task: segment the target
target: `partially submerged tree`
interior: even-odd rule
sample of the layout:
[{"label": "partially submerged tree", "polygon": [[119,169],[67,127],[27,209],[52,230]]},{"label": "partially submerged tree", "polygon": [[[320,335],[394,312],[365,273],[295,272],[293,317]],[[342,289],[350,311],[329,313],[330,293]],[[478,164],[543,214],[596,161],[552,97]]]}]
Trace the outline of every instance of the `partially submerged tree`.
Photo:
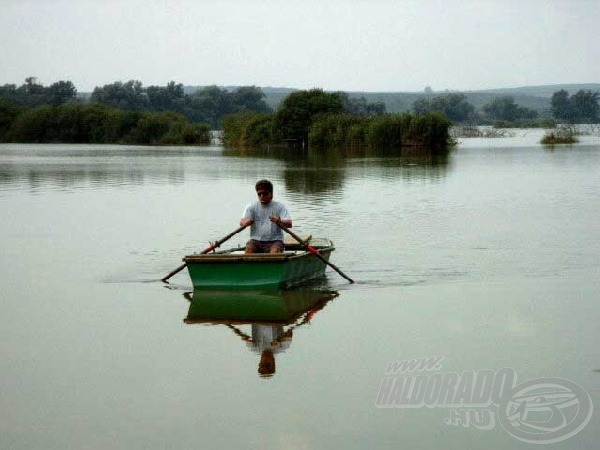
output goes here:
[{"label": "partially submerged tree", "polygon": [[279,127],[285,139],[293,139],[308,143],[308,135],[310,126],[315,118],[321,114],[336,113],[340,113],[344,111],[344,99],[342,93],[327,93],[320,89],[313,89],[306,91],[298,91],[291,94],[283,101],[282,106],[277,113],[276,120]]}]

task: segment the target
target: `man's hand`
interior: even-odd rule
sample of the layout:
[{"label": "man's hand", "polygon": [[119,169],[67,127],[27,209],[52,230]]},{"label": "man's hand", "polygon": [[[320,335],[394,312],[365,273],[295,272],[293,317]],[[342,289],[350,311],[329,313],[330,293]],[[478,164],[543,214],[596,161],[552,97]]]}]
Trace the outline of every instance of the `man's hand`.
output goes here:
[{"label": "man's hand", "polygon": [[283,219],[283,221],[280,216],[273,215],[271,216],[270,217],[270,221],[277,224],[278,225],[283,226],[287,228],[291,228],[292,226],[292,222],[291,220],[287,220]]},{"label": "man's hand", "polygon": [[252,225],[253,222],[254,224],[254,220],[250,219],[248,219],[242,218],[240,221],[240,226],[242,226],[246,227]]}]

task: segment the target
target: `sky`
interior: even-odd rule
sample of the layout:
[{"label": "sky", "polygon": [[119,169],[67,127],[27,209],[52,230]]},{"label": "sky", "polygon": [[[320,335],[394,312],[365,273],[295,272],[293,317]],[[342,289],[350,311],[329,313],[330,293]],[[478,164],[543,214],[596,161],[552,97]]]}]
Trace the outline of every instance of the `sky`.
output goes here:
[{"label": "sky", "polygon": [[429,85],[434,91],[453,90],[473,90],[554,84],[600,82],[600,0],[212,0],[0,0],[0,84],[23,84],[26,77],[33,76],[44,86],[63,79],[73,82],[79,92],[91,92],[95,87],[119,81],[140,80],[144,86],[165,85],[172,80],[185,85],[260,86],[371,92],[417,92]]}]

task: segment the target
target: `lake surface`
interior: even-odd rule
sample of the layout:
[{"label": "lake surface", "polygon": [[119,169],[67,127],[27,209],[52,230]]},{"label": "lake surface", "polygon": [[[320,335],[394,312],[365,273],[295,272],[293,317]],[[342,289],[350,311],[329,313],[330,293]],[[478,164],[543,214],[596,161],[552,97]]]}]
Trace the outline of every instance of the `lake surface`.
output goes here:
[{"label": "lake surface", "polygon": [[[525,440],[554,439],[553,449],[596,449],[600,440],[600,423],[589,402],[600,408],[600,137],[584,135],[579,145],[546,149],[538,144],[541,130],[517,130],[511,138],[465,139],[447,157],[315,157],[308,160],[273,154],[245,154],[215,146],[162,148],[71,145],[0,145],[0,274],[2,282],[0,340],[0,449],[67,449],[259,448],[263,449],[538,448]],[[238,320],[213,320],[205,306],[221,300],[193,291],[186,270],[164,284],[158,280],[179,265],[183,255],[197,252],[236,229],[245,204],[255,199],[254,182],[266,176],[275,184],[275,198],[288,204],[296,232],[331,238],[337,246],[330,260],[357,282],[351,285],[333,271],[301,293],[272,297],[273,305],[290,314],[289,322],[272,328],[244,316],[249,307],[240,307]],[[493,403],[493,388],[482,382],[483,401],[467,397],[435,396],[435,380],[454,376],[456,390],[467,391],[482,375],[514,374],[521,395],[535,394],[532,388],[555,383],[576,396],[570,405],[548,406],[507,421],[506,404]],[[431,399],[425,406],[400,395],[399,383],[416,382],[417,376],[431,384]],[[274,333],[275,374],[259,376],[260,351],[269,332]],[[389,371],[390,363],[436,356],[435,367]],[[234,237],[223,247],[244,245],[247,232]],[[536,405],[554,400],[544,390]]]}]

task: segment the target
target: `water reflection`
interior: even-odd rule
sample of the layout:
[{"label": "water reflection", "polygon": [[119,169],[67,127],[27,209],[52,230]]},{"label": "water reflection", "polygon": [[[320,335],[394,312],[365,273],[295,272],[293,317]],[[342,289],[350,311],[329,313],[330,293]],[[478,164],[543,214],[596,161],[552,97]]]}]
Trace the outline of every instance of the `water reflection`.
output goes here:
[{"label": "water reflection", "polygon": [[65,190],[88,186],[136,186],[148,183],[157,184],[181,184],[185,182],[185,177],[191,162],[200,159],[212,161],[216,158],[220,158],[220,147],[158,147],[144,146],[40,144],[0,144],[0,191],[15,185],[25,185],[34,190],[47,187],[52,189]]},{"label": "water reflection", "polygon": [[155,182],[160,178],[171,184],[180,184],[184,182],[184,171],[182,167],[178,168],[171,167],[163,172],[154,174],[144,168],[136,169],[125,167],[108,167],[103,170],[99,170],[93,166],[83,167],[85,166],[55,167],[48,166],[28,167],[21,164],[18,168],[2,165],[0,169],[0,184],[10,185],[20,183],[24,183],[34,190],[40,188],[47,187],[61,189],[68,189],[90,185],[110,186],[129,185],[141,185],[148,182]]},{"label": "water reflection", "polygon": [[320,149],[279,148],[224,148],[222,156],[245,158],[264,158],[280,160],[284,164],[283,175],[286,189],[292,193],[308,195],[316,202],[321,198],[328,198],[342,191],[353,171],[361,170],[360,178],[368,177],[379,179],[399,179],[426,178],[436,180],[443,178],[449,164],[450,154],[449,150],[440,151],[424,147],[408,147],[399,152],[395,150],[354,148],[348,148],[336,151],[325,151]]},{"label": "water reflection", "polygon": [[190,303],[187,317],[183,320],[187,324],[221,325],[230,329],[234,336],[241,340],[249,350],[259,355],[258,372],[261,377],[272,377],[276,371],[276,355],[287,351],[292,343],[293,331],[297,328],[310,323],[311,319],[330,301],[339,296],[336,291],[300,288],[298,289],[275,292],[261,292],[247,291],[243,292],[194,290],[193,292],[187,292],[183,295]]},{"label": "water reflection", "polygon": [[264,161],[270,159],[274,164],[272,170],[281,171],[286,190],[293,195],[309,196],[316,204],[341,194],[349,182],[356,178],[368,178],[380,180],[391,180],[417,178],[436,180],[443,178],[449,164],[449,156],[426,148],[403,148],[401,155],[396,152],[348,148],[340,151],[326,151],[315,149],[272,148],[254,149],[225,148],[220,146],[200,147],[146,147],[79,145],[27,145],[1,144],[0,149],[0,190],[8,190],[20,185],[24,185],[35,191],[48,187],[52,189],[69,190],[80,187],[115,186],[137,186],[145,184],[183,184],[189,176],[221,180],[226,177],[245,177],[249,169],[247,158],[253,159],[261,165],[259,170],[264,170]]}]

